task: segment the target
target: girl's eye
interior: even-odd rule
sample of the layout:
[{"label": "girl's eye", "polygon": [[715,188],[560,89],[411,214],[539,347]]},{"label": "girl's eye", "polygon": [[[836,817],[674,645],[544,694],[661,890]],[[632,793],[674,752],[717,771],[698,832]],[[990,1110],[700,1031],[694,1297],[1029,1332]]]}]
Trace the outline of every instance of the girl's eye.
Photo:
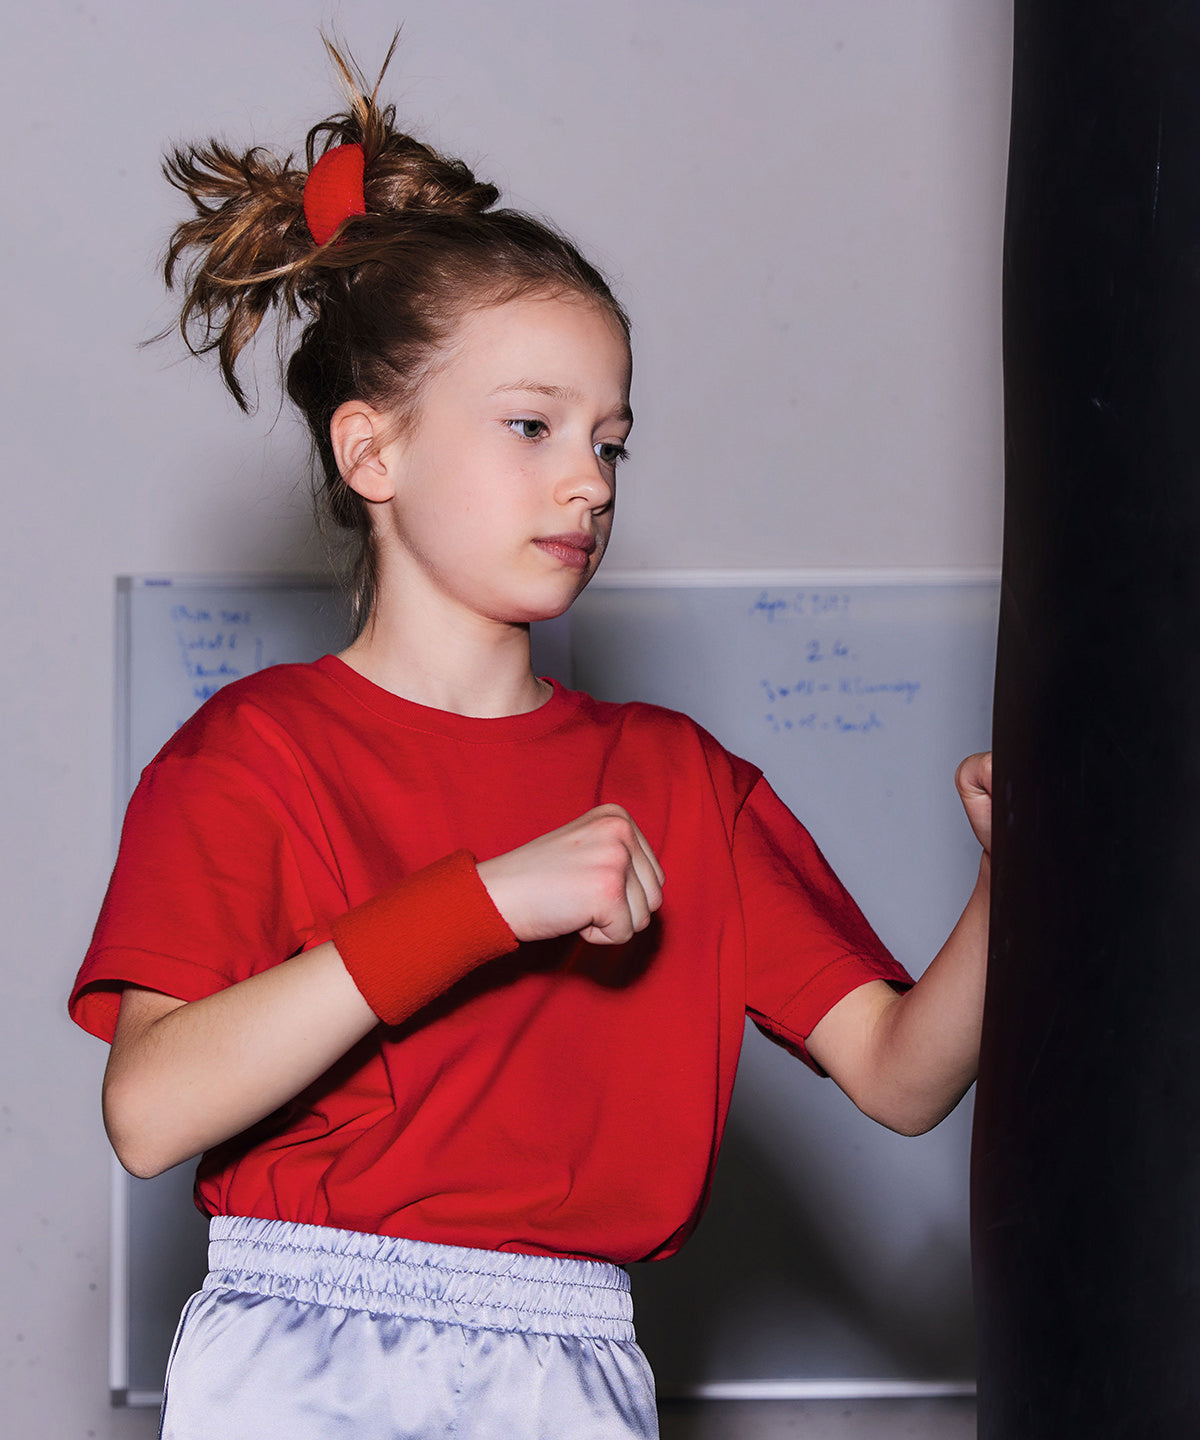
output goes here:
[{"label": "girl's eye", "polygon": [[507,426],[522,438],[528,440],[536,440],[541,438],[548,428],[545,420],[524,418],[514,418],[505,422]]},{"label": "girl's eye", "polygon": [[628,459],[628,451],[623,445],[615,442],[599,442],[594,447],[594,451],[604,465],[614,468]]}]

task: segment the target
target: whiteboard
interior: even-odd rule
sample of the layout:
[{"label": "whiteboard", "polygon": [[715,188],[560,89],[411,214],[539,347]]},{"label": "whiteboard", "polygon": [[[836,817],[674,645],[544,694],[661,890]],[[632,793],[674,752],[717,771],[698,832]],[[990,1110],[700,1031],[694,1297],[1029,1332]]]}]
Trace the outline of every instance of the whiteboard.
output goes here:
[{"label": "whiteboard", "polygon": [[[534,628],[536,668],[606,699],[643,699],[689,712],[734,751],[756,762],[806,824],[898,959],[918,971],[944,939],[972,885],[978,852],[958,805],[951,777],[958,759],[988,745],[998,589],[996,576],[912,579],[685,574],[599,576],[565,620]],[[970,1116],[966,1104],[930,1136],[903,1140],[864,1119],[830,1082],[819,1080],[749,1027],[714,1198],[699,1231],[675,1260],[633,1268],[639,1334],[665,1395],[774,1396],[955,1393],[970,1388],[973,1363],[967,1191]],[[260,667],[341,649],[348,637],[347,610],[330,584],[307,579],[123,577],[118,583],[118,798],[121,810],[143,765],[212,689]],[[111,1383],[117,1401],[157,1405],[178,1310],[205,1273],[205,1223],[191,1205],[191,1164],[146,1182],[114,1169]]]}]

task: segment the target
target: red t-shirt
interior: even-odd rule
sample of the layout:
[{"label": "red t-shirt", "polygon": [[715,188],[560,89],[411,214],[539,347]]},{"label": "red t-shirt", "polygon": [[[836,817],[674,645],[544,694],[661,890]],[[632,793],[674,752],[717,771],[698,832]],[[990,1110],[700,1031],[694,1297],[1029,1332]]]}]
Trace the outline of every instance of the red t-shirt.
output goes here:
[{"label": "red t-shirt", "polygon": [[183,726],[146,770],[130,804],[115,871],[70,1003],[76,1021],[111,1040],[123,984],[143,986],[192,1002],[326,940],[336,917],[411,872],[463,846],[482,859],[506,852],[608,801],[627,807],[666,870],[663,904],[650,928],[623,947],[590,946],[574,937],[528,945],[475,971],[400,1027],[381,1026],[282,1110],[201,1158],[196,1199],[205,1212],[281,1219],[464,1246],[625,1262],[673,1254],[702,1213],[725,1120],[746,1016],[805,1059],[804,1038],[838,998],[873,978],[908,983],[800,826],[751,764],[731,756],[688,717],[643,704],[609,705],[558,687],[546,705],[528,714],[483,720],[427,709],[381,689],[332,656],[310,665],[279,666],[226,686]]}]

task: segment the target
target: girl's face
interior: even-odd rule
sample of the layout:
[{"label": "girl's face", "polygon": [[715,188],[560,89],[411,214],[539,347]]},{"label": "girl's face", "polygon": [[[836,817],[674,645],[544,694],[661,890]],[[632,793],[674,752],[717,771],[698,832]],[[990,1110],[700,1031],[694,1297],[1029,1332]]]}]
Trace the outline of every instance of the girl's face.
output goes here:
[{"label": "girl's face", "polygon": [[529,297],[482,309],[465,317],[424,390],[415,422],[382,453],[393,487],[378,526],[381,603],[386,606],[400,588],[419,603],[507,623],[549,618],[566,610],[596,570],[612,527],[616,472],[632,422],[628,401],[632,362],[625,337],[609,314],[583,298]]}]

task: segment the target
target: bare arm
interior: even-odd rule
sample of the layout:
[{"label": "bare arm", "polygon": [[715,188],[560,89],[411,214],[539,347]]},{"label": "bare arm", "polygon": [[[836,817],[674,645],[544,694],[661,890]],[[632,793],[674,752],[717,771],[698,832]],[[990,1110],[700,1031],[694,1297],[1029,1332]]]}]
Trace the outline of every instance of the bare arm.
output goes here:
[{"label": "bare arm", "polygon": [[[125,991],[103,1087],[105,1125],[121,1164],[138,1176],[154,1175],[246,1129],[293,1098],[379,1023],[330,941],[206,998],[188,1003],[156,992],[132,987]],[[479,866],[479,873],[496,906],[519,940],[579,932],[592,943],[620,943],[646,926],[661,902],[661,867],[630,817],[617,806],[602,806],[562,828]],[[397,965],[403,965],[402,937],[397,938]]]},{"label": "bare arm", "polygon": [[984,849],[974,890],[952,933],[913,989],[901,996],[883,981],[874,981],[848,994],[824,1016],[808,1037],[808,1051],[865,1113],[899,1133],[919,1134],[933,1127],[953,1109],[975,1078],[978,1062],[987,959],[990,873],[990,755],[979,755],[962,762],[955,780],[971,823]]},{"label": "bare arm", "polygon": [[296,1096],[378,1023],[330,941],[284,963],[190,1004],[157,992],[131,987],[125,991],[103,1085],[104,1118],[110,1141],[125,1168],[142,1177],[156,1174],[247,1128]]}]

